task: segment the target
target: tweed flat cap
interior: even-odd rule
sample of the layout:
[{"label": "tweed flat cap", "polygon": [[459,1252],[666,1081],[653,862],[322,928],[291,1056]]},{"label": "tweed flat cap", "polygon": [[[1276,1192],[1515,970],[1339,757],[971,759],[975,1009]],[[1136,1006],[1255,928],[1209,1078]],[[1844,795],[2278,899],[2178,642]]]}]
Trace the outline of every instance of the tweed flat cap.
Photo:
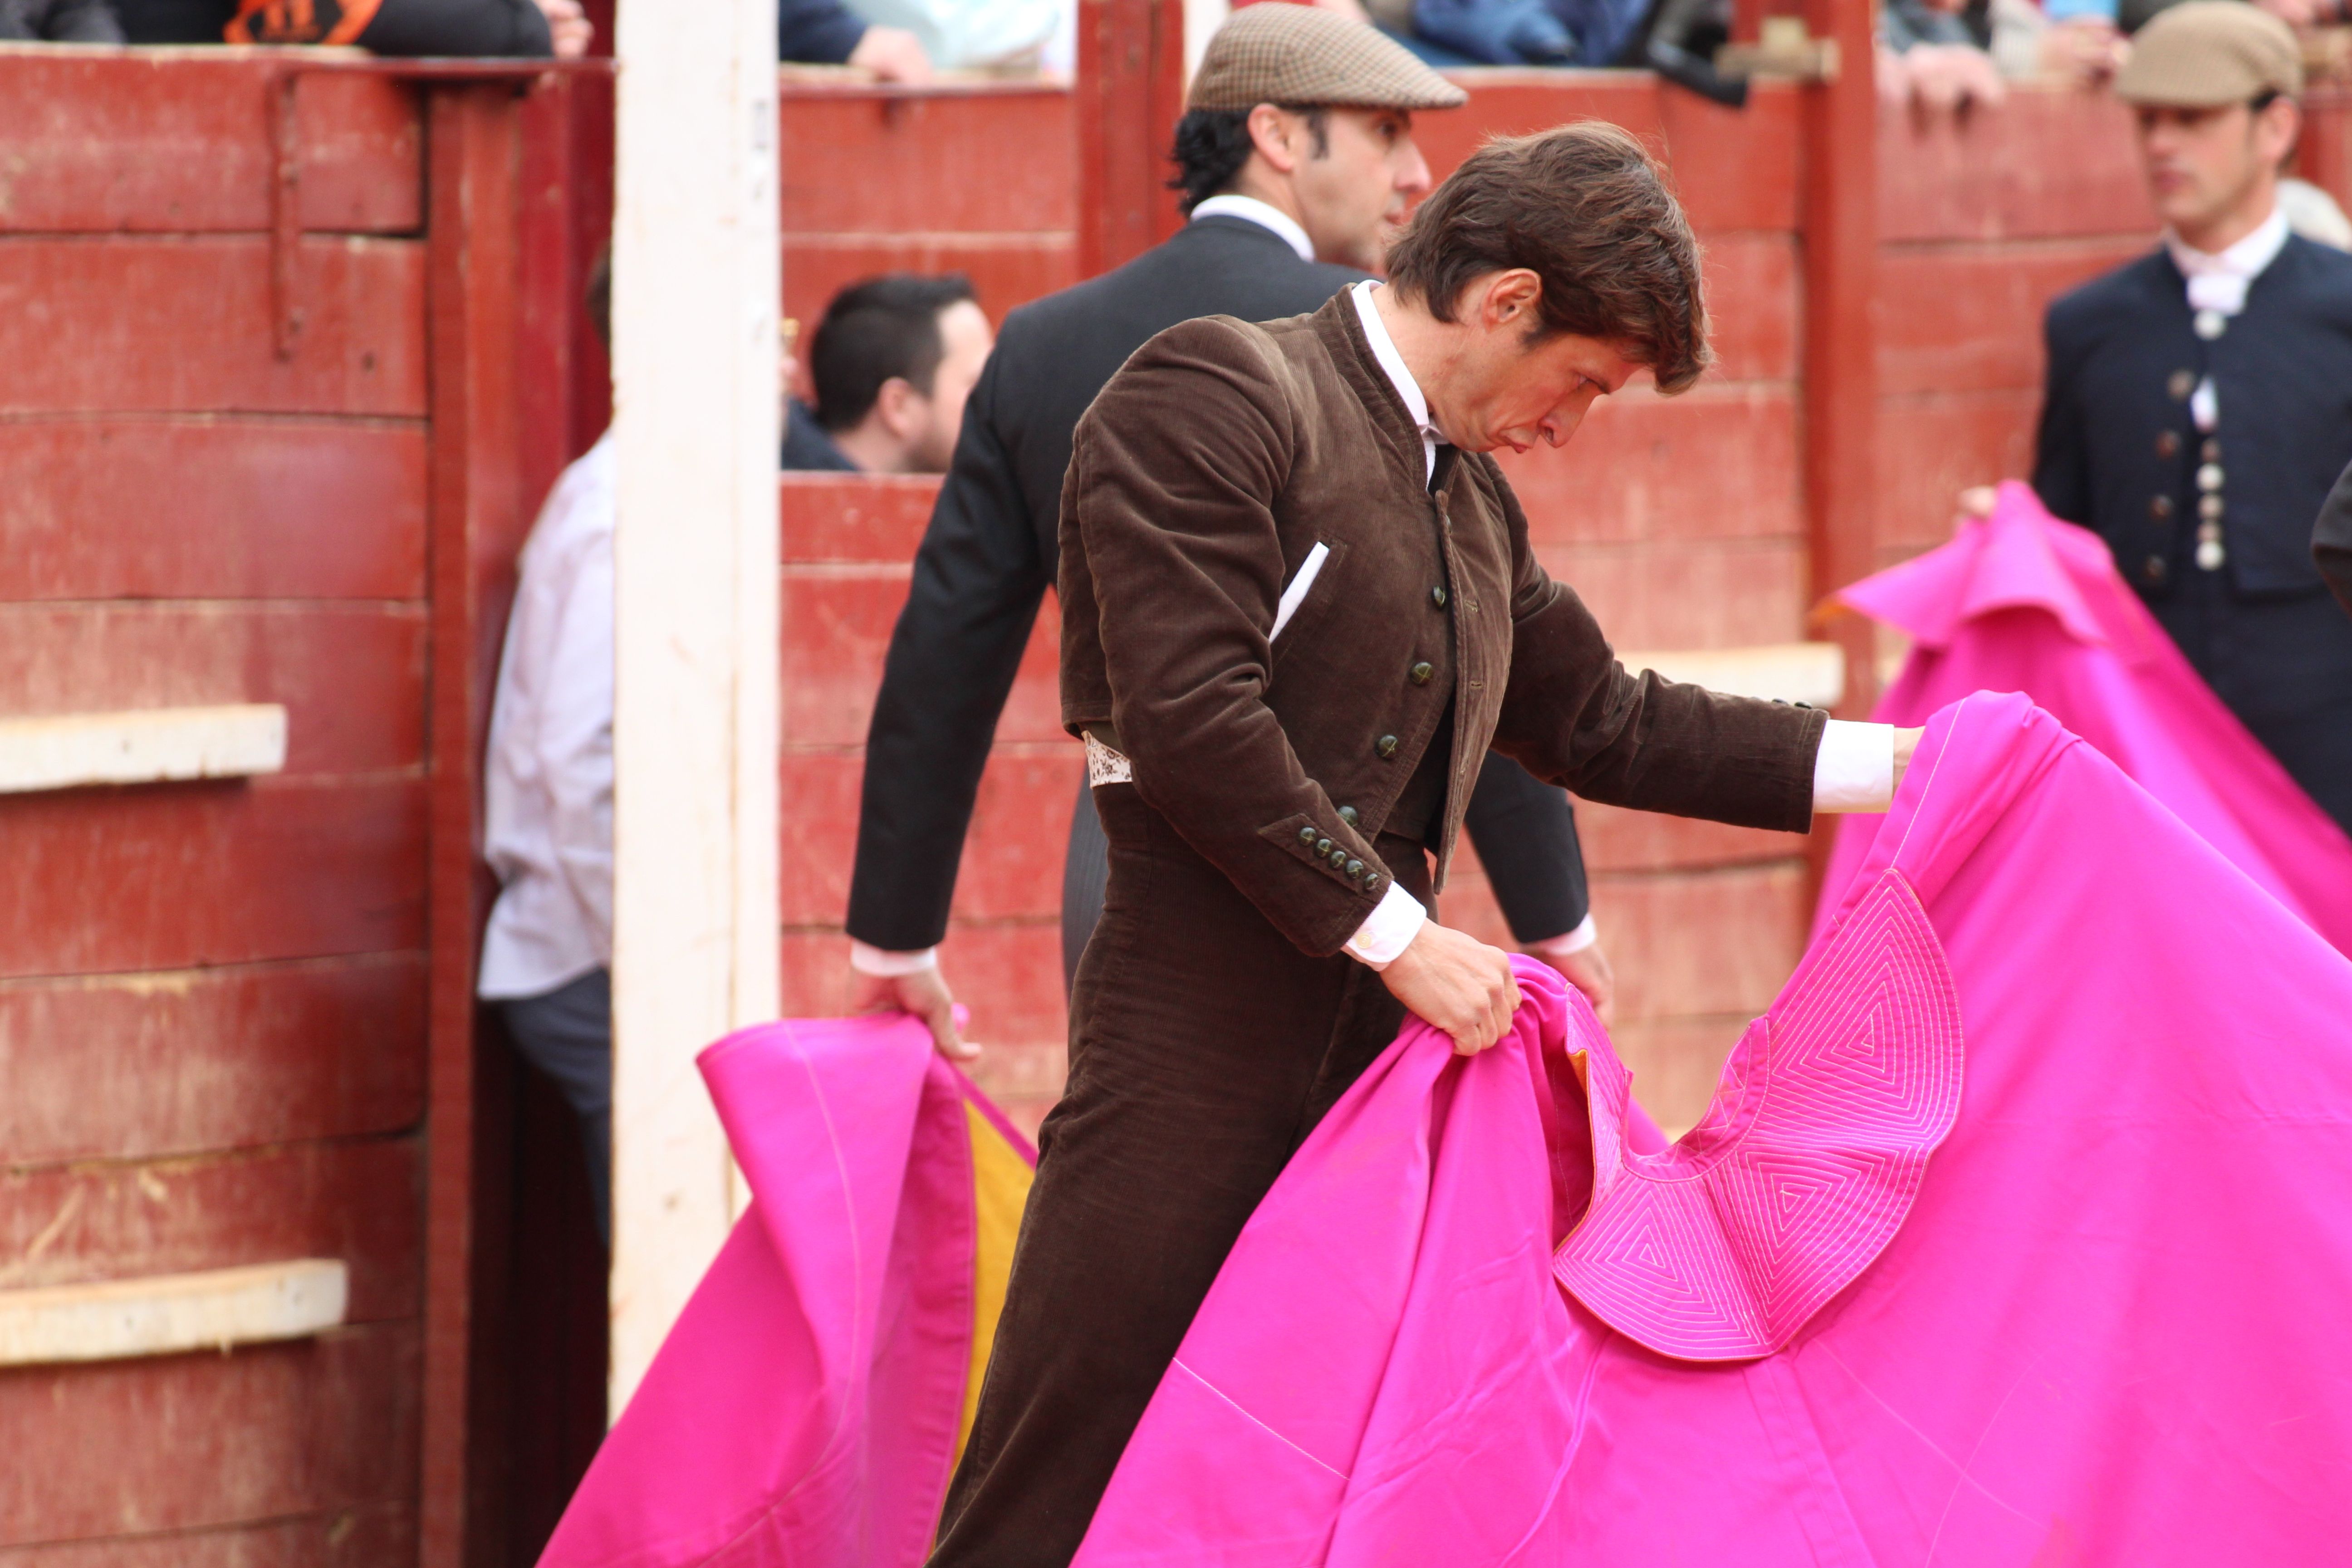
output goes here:
[{"label": "tweed flat cap", "polygon": [[2188,0],[2161,11],[2134,36],[2128,59],[2114,81],[2116,96],[2133,104],[2200,108],[2247,102],[2265,93],[2299,94],[2303,86],[2302,53],[2294,33],[2284,21],[2241,0]]},{"label": "tweed flat cap", "polygon": [[1263,0],[1235,11],[1210,39],[1187,98],[1190,110],[1245,110],[1262,103],[1419,110],[1455,107],[1466,101],[1467,93],[1437,75],[1401,46],[1372,27],[1308,5],[1280,0]]}]

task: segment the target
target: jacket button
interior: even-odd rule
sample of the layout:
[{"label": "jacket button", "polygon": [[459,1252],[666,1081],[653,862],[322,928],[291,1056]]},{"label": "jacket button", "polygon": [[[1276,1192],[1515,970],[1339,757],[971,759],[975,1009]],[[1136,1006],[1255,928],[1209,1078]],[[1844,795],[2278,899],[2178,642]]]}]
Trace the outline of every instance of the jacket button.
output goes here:
[{"label": "jacket button", "polygon": [[2198,509],[2200,517],[2208,521],[2218,521],[2224,514],[2224,505],[2221,496],[2210,493],[2200,497]]},{"label": "jacket button", "polygon": [[1339,808],[1339,814],[1343,823],[1351,827],[1358,826],[1359,815],[1354,806],[1343,805]]},{"label": "jacket button", "polygon": [[2158,436],[2155,445],[2156,455],[2160,458],[2170,458],[2176,457],[2180,448],[2180,439],[2177,432],[2167,430]]},{"label": "jacket button", "polygon": [[1385,760],[1392,758],[1401,743],[1395,735],[1383,735],[1376,742],[1375,749],[1379,756]]},{"label": "jacket button", "polygon": [[2170,374],[2167,381],[2167,391],[2174,401],[2186,401],[2194,390],[2197,379],[2192,370],[2179,369]]},{"label": "jacket button", "polygon": [[1328,838],[1319,838],[1313,847],[1314,852],[1318,858],[1328,857],[1332,847],[1332,841]]},{"label": "jacket button", "polygon": [[2168,496],[2158,495],[2150,500],[2148,510],[2151,520],[2160,521],[2167,520],[2173,514],[2173,503]]},{"label": "jacket button", "polygon": [[1301,843],[1311,847],[1318,837],[1318,830],[1311,826],[1301,827],[1298,837]]},{"label": "jacket button", "polygon": [[1370,874],[1364,879],[1363,887],[1367,892],[1378,892],[1382,885],[1382,878],[1377,874]]},{"label": "jacket button", "polygon": [[1344,873],[1352,880],[1360,880],[1364,874],[1364,865],[1360,859],[1349,858],[1346,863]]},{"label": "jacket button", "polygon": [[1444,608],[1448,599],[1447,590],[1441,584],[1433,587],[1430,594],[1431,601],[1435,607]]},{"label": "jacket button", "polygon": [[1409,680],[1417,687],[1426,685],[1433,676],[1433,666],[1426,661],[1419,661],[1411,666],[1407,673]]},{"label": "jacket button", "polygon": [[2158,584],[2164,581],[2167,574],[2167,565],[2163,557],[2151,555],[2143,562],[2142,574],[2144,580],[2151,584]]},{"label": "jacket button", "polygon": [[2197,474],[2197,485],[2202,491],[2220,491],[2224,486],[2224,471],[2218,463],[2208,462],[2200,466]]},{"label": "jacket button", "polygon": [[2221,447],[2218,439],[2207,438],[2202,444],[2200,456],[2203,462],[2215,464],[2221,460]]}]

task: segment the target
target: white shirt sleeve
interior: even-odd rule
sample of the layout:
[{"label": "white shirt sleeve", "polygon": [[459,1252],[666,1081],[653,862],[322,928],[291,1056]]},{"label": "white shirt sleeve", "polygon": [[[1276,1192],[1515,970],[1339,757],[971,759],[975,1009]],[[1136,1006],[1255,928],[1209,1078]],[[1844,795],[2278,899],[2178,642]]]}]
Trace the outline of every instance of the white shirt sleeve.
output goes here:
[{"label": "white shirt sleeve", "polygon": [[604,533],[583,545],[562,597],[560,616],[543,671],[536,742],[551,812],[548,831],[556,867],[576,898],[598,958],[609,965],[612,952],[614,865],[614,574],[611,534]]},{"label": "white shirt sleeve", "polygon": [[1381,901],[1345,945],[1346,952],[1376,970],[1381,970],[1401,954],[1419,932],[1427,917],[1423,906],[1391,878]]},{"label": "white shirt sleeve", "polygon": [[1549,959],[1568,957],[1595,945],[1598,940],[1597,923],[1593,915],[1589,911],[1581,921],[1569,932],[1542,941],[1526,944],[1528,952],[1539,957]]},{"label": "white shirt sleeve", "polygon": [[1887,725],[1830,720],[1817,754],[1814,774],[1814,810],[1820,814],[1883,812],[1891,805],[1894,793],[1894,727]]},{"label": "white shirt sleeve", "polygon": [[852,939],[850,959],[853,969],[866,974],[881,977],[896,977],[936,968],[938,964],[938,950],[936,946],[918,951],[903,952],[882,950]]}]

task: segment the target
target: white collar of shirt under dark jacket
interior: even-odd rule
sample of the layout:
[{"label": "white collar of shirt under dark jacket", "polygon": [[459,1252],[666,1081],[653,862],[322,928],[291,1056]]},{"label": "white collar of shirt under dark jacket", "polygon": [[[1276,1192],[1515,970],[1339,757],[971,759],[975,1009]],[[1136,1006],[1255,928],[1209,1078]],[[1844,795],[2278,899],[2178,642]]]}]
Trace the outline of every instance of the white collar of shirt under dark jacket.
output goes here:
[{"label": "white collar of shirt under dark jacket", "polygon": [[1373,291],[1381,286],[1377,281],[1368,280],[1353,285],[1349,291],[1372,354],[1401,397],[1421,437],[1425,458],[1424,484],[1433,478],[1436,447],[1444,442],[1442,432],[1433,425],[1428,402],[1402,360],[1373,302]]},{"label": "white collar of shirt under dark jacket", "polygon": [[1192,208],[1191,219],[1221,216],[1237,218],[1263,226],[1283,239],[1303,261],[1316,260],[1311,238],[1300,224],[1281,210],[1255,198],[1235,195],[1210,196]]},{"label": "white collar of shirt under dark jacket", "polygon": [[2275,205],[2270,216],[2252,233],[2218,253],[2208,253],[2189,246],[2169,229],[2164,236],[2165,247],[2186,279],[2187,299],[2193,311],[2210,310],[2226,319],[2242,312],[2249,285],[2274,261],[2291,236],[2284,211]]}]

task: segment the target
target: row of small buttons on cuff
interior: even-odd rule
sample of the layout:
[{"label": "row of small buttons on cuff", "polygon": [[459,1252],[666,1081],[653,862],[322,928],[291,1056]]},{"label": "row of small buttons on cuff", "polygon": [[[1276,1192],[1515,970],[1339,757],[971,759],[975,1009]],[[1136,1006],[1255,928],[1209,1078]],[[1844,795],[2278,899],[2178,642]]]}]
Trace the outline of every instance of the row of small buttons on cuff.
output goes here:
[{"label": "row of small buttons on cuff", "polygon": [[[1385,881],[1379,872],[1368,869],[1363,861],[1349,855],[1346,847],[1323,836],[1312,825],[1299,829],[1299,842],[1318,858],[1325,860],[1350,880],[1360,884],[1367,892],[1378,892]],[[1358,825],[1358,814],[1352,806],[1340,806],[1339,814],[1350,828]]]}]

